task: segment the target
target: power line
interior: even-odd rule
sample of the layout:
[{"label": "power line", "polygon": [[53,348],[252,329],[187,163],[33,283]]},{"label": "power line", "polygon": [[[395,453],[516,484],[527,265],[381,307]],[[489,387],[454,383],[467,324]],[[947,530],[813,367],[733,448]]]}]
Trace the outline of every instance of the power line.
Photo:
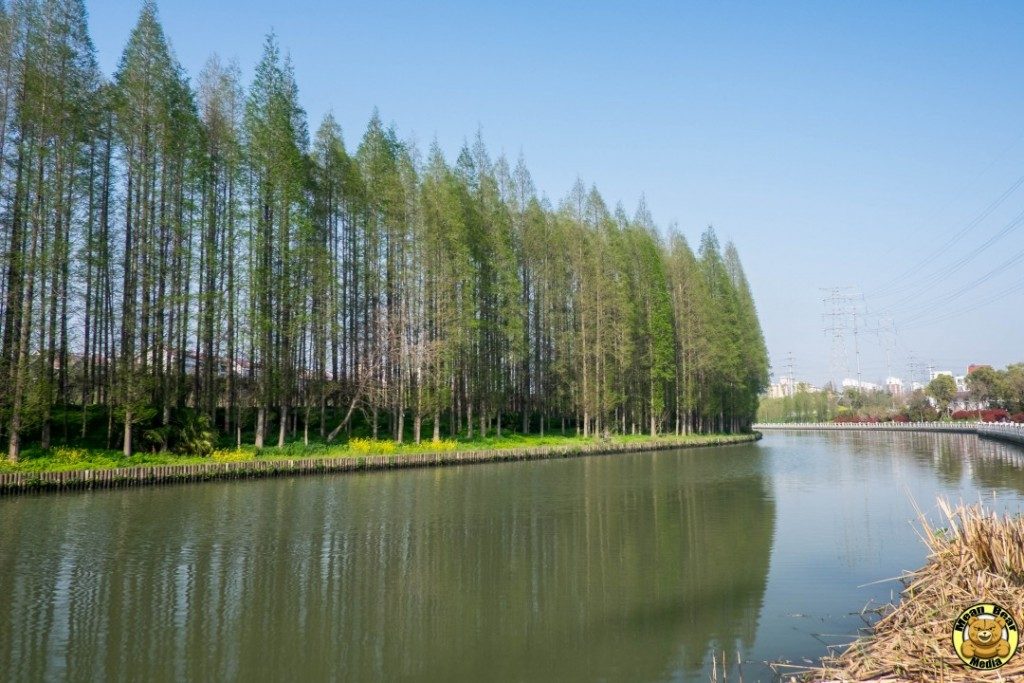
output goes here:
[{"label": "power line", "polygon": [[997,275],[1024,261],[1024,250],[1021,250],[996,267],[967,283],[956,290],[917,308],[914,314],[903,320],[905,324],[912,323],[934,311],[942,309],[952,302],[987,282]]},{"label": "power line", "polygon": [[[927,366],[920,358],[913,354],[908,357],[908,369],[910,377],[911,390],[914,384],[919,378],[923,379],[923,374]],[[922,381],[921,384],[926,383]]]},{"label": "power line", "polygon": [[852,321],[856,366],[856,377],[858,390],[862,387],[862,378],[860,352],[858,318],[859,309],[855,299],[851,301],[850,314],[852,317]]},{"label": "power line", "polygon": [[992,297],[980,302],[962,308],[944,312],[937,316],[929,318],[913,320],[910,324],[906,326],[906,329],[915,329],[950,320],[979,309],[1004,300],[1006,296],[1020,291],[1024,291],[1024,281],[1010,288],[1005,289],[1000,292],[1003,298],[998,298]]},{"label": "power line", "polygon": [[931,254],[906,271],[877,288],[868,292],[866,296],[870,298],[877,296],[887,296],[893,293],[889,291],[892,286],[913,276],[945,253],[961,239],[984,221],[1024,184],[1024,174],[1016,180],[1000,195],[988,205],[976,216]]},{"label": "power line", "polygon": [[885,354],[886,379],[892,377],[892,356],[895,345],[895,337],[896,333],[893,319],[890,317],[883,317],[877,321],[874,331],[877,339]]},{"label": "power line", "polygon": [[917,283],[899,288],[878,296],[889,296],[907,294],[900,300],[881,307],[880,312],[894,312],[913,302],[921,293],[949,278],[967,265],[976,257],[1015,230],[1024,225],[1024,211],[1018,214],[998,232],[966,255],[947,266],[938,268]]}]

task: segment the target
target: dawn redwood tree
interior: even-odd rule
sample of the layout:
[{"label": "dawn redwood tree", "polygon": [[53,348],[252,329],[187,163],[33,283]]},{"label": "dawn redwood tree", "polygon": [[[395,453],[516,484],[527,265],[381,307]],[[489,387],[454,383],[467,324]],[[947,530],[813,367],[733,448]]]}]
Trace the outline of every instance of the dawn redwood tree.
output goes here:
[{"label": "dawn redwood tree", "polygon": [[708,361],[705,374],[700,380],[706,391],[701,400],[703,416],[703,431],[726,431],[731,423],[733,401],[741,390],[739,330],[739,305],[737,292],[722,256],[719,240],[710,226],[702,235],[700,247],[700,265],[708,297],[708,304],[713,312],[706,329]]},{"label": "dawn redwood tree", "polygon": [[673,363],[676,346],[673,323],[673,315],[665,268],[664,251],[656,234],[653,223],[645,204],[641,202],[632,228],[637,274],[637,300],[639,304],[642,334],[639,346],[647,404],[649,431],[655,437],[666,417],[665,413],[673,376]]},{"label": "dawn redwood tree", "polygon": [[401,349],[401,315],[404,293],[400,285],[399,262],[405,250],[406,210],[405,190],[400,170],[402,147],[393,129],[384,126],[378,114],[374,112],[357,152],[366,192],[362,289],[364,293],[361,338],[363,372],[367,375],[365,391],[369,408],[372,435],[377,438],[381,412],[390,413],[390,426],[393,436],[397,436],[402,404],[398,371]]},{"label": "dawn redwood tree", "polygon": [[[239,356],[241,266],[239,257],[244,153],[241,135],[244,101],[237,64],[224,65],[215,54],[208,61],[199,79],[198,96],[203,135],[202,165],[203,235],[201,243],[200,312],[202,347],[201,369],[202,409],[211,420],[215,420],[217,404],[224,403],[223,430],[230,434],[234,424],[236,444],[240,443],[241,417],[239,413],[239,379],[236,360]],[[223,390],[218,377],[221,372],[224,376]]]},{"label": "dawn redwood tree", "polygon": [[297,279],[301,270],[301,251],[296,254],[295,247],[301,225],[309,219],[305,194],[307,166],[305,155],[305,116],[297,101],[297,89],[290,64],[282,59],[275,35],[267,37],[246,104],[244,128],[249,179],[249,294],[251,301],[252,364],[255,376],[255,400],[257,412],[255,443],[258,448],[263,446],[271,407],[278,409],[278,446],[284,444],[297,373],[294,361],[296,323]]},{"label": "dawn redwood tree", "polygon": [[115,76],[114,127],[123,174],[123,189],[115,196],[123,202],[120,328],[116,387],[118,412],[122,415],[124,455],[131,456],[133,426],[156,415],[165,428],[170,421],[172,409],[181,403],[187,388],[187,347],[190,331],[194,224],[193,203],[196,185],[199,124],[194,98],[179,64],[174,58],[157,17],[155,4],[147,1],[131,34]]},{"label": "dawn redwood tree", "polygon": [[736,342],[738,346],[740,390],[733,393],[730,431],[739,431],[748,429],[758,406],[758,397],[769,382],[769,362],[763,335],[749,283],[745,275],[735,244],[728,242],[724,252],[724,264],[735,292],[737,309]]},{"label": "dawn redwood tree", "polygon": [[[586,435],[748,430],[767,377],[767,357],[751,290],[735,248],[705,231],[695,255],[677,229],[660,232],[642,200],[635,212],[609,207],[597,189],[578,181],[556,206],[536,190],[524,160],[493,159],[479,133],[450,161],[435,142],[424,155],[375,112],[351,155],[334,116],[325,116],[311,142],[292,66],[271,34],[249,84],[243,89],[238,68],[211,57],[193,84],[175,58],[153,2],[145,2],[110,83],[98,73],[81,0],[21,0],[0,6],[0,383],[0,426],[14,460],[25,442],[120,444],[123,453],[181,447],[184,432],[217,428],[229,442],[277,443],[363,433],[397,440],[434,438],[558,430]],[[1017,366],[1000,372],[991,400],[1019,406]]]},{"label": "dawn redwood tree", "polygon": [[34,422],[40,423],[40,444],[48,449],[51,438],[51,410],[55,401],[68,404],[69,312],[72,242],[77,236],[72,225],[81,197],[82,176],[78,170],[85,160],[91,134],[89,115],[99,81],[93,46],[87,32],[85,7],[79,0],[49,0],[39,3],[21,3],[0,15],[0,46],[5,72],[0,81],[5,89],[0,149],[6,157],[9,120],[17,149],[12,193],[5,182],[4,196],[10,198],[9,225],[6,230],[5,305],[0,367],[8,388],[8,459],[19,459],[22,429]]}]

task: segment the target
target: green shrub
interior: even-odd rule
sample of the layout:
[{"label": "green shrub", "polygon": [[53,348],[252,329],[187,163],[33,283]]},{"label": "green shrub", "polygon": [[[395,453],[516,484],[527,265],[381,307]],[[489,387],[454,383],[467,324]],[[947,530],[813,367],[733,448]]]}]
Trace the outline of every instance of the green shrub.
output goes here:
[{"label": "green shrub", "polygon": [[167,426],[161,427],[154,427],[143,431],[142,436],[143,443],[147,445],[152,452],[162,451],[166,449],[171,432],[171,429]]},{"label": "green shrub", "polygon": [[209,418],[204,415],[189,413],[184,416],[178,429],[176,451],[182,454],[208,457],[213,453],[216,442],[216,433],[211,424]]}]

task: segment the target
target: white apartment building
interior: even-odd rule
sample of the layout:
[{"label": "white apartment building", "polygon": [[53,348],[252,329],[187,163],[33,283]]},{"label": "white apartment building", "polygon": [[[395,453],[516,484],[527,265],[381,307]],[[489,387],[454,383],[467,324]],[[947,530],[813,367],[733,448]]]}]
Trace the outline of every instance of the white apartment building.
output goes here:
[{"label": "white apartment building", "polygon": [[877,391],[881,389],[880,385],[873,383],[850,378],[842,379],[842,385],[843,389],[851,388],[858,389],[862,391]]}]

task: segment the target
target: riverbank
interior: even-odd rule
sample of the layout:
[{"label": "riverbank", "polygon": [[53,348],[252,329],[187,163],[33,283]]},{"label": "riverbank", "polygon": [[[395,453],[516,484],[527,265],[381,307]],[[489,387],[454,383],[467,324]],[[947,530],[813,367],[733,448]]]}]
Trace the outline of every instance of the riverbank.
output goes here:
[{"label": "riverbank", "polygon": [[797,431],[865,431],[888,432],[924,432],[973,434],[978,436],[1020,445],[1024,445],[1024,423],[998,423],[936,421],[932,422],[888,422],[866,423],[757,423],[753,425],[754,430]]},{"label": "riverbank", "polygon": [[1000,669],[985,671],[968,668],[958,657],[953,648],[951,632],[954,620],[965,607],[981,602],[999,604],[1018,620],[1024,618],[1024,515],[1000,516],[978,505],[953,507],[940,499],[939,504],[949,526],[938,530],[924,525],[923,537],[930,551],[926,566],[904,577],[904,588],[899,605],[890,605],[868,635],[857,640],[841,654],[824,658],[821,667],[805,677],[812,681],[945,681],[950,683],[1018,680],[1024,677],[1024,654],[1018,652]]},{"label": "riverbank", "polygon": [[287,447],[283,449],[217,451],[212,458],[179,457],[179,463],[149,462],[119,466],[74,467],[74,457],[87,459],[88,455],[66,455],[72,462],[54,461],[51,470],[37,457],[35,465],[21,464],[24,470],[0,472],[0,496],[35,491],[51,491],[123,487],[208,480],[375,470],[405,467],[422,467],[582,456],[737,444],[758,440],[762,435],[756,433],[739,435],[698,435],[654,437],[615,437],[608,439],[586,439],[578,437],[511,437],[499,440],[468,442],[442,442],[444,450],[431,449],[432,443],[422,444],[418,451],[406,452],[392,443],[390,452],[374,453],[374,448],[388,449],[387,442],[356,442],[342,446]]}]

